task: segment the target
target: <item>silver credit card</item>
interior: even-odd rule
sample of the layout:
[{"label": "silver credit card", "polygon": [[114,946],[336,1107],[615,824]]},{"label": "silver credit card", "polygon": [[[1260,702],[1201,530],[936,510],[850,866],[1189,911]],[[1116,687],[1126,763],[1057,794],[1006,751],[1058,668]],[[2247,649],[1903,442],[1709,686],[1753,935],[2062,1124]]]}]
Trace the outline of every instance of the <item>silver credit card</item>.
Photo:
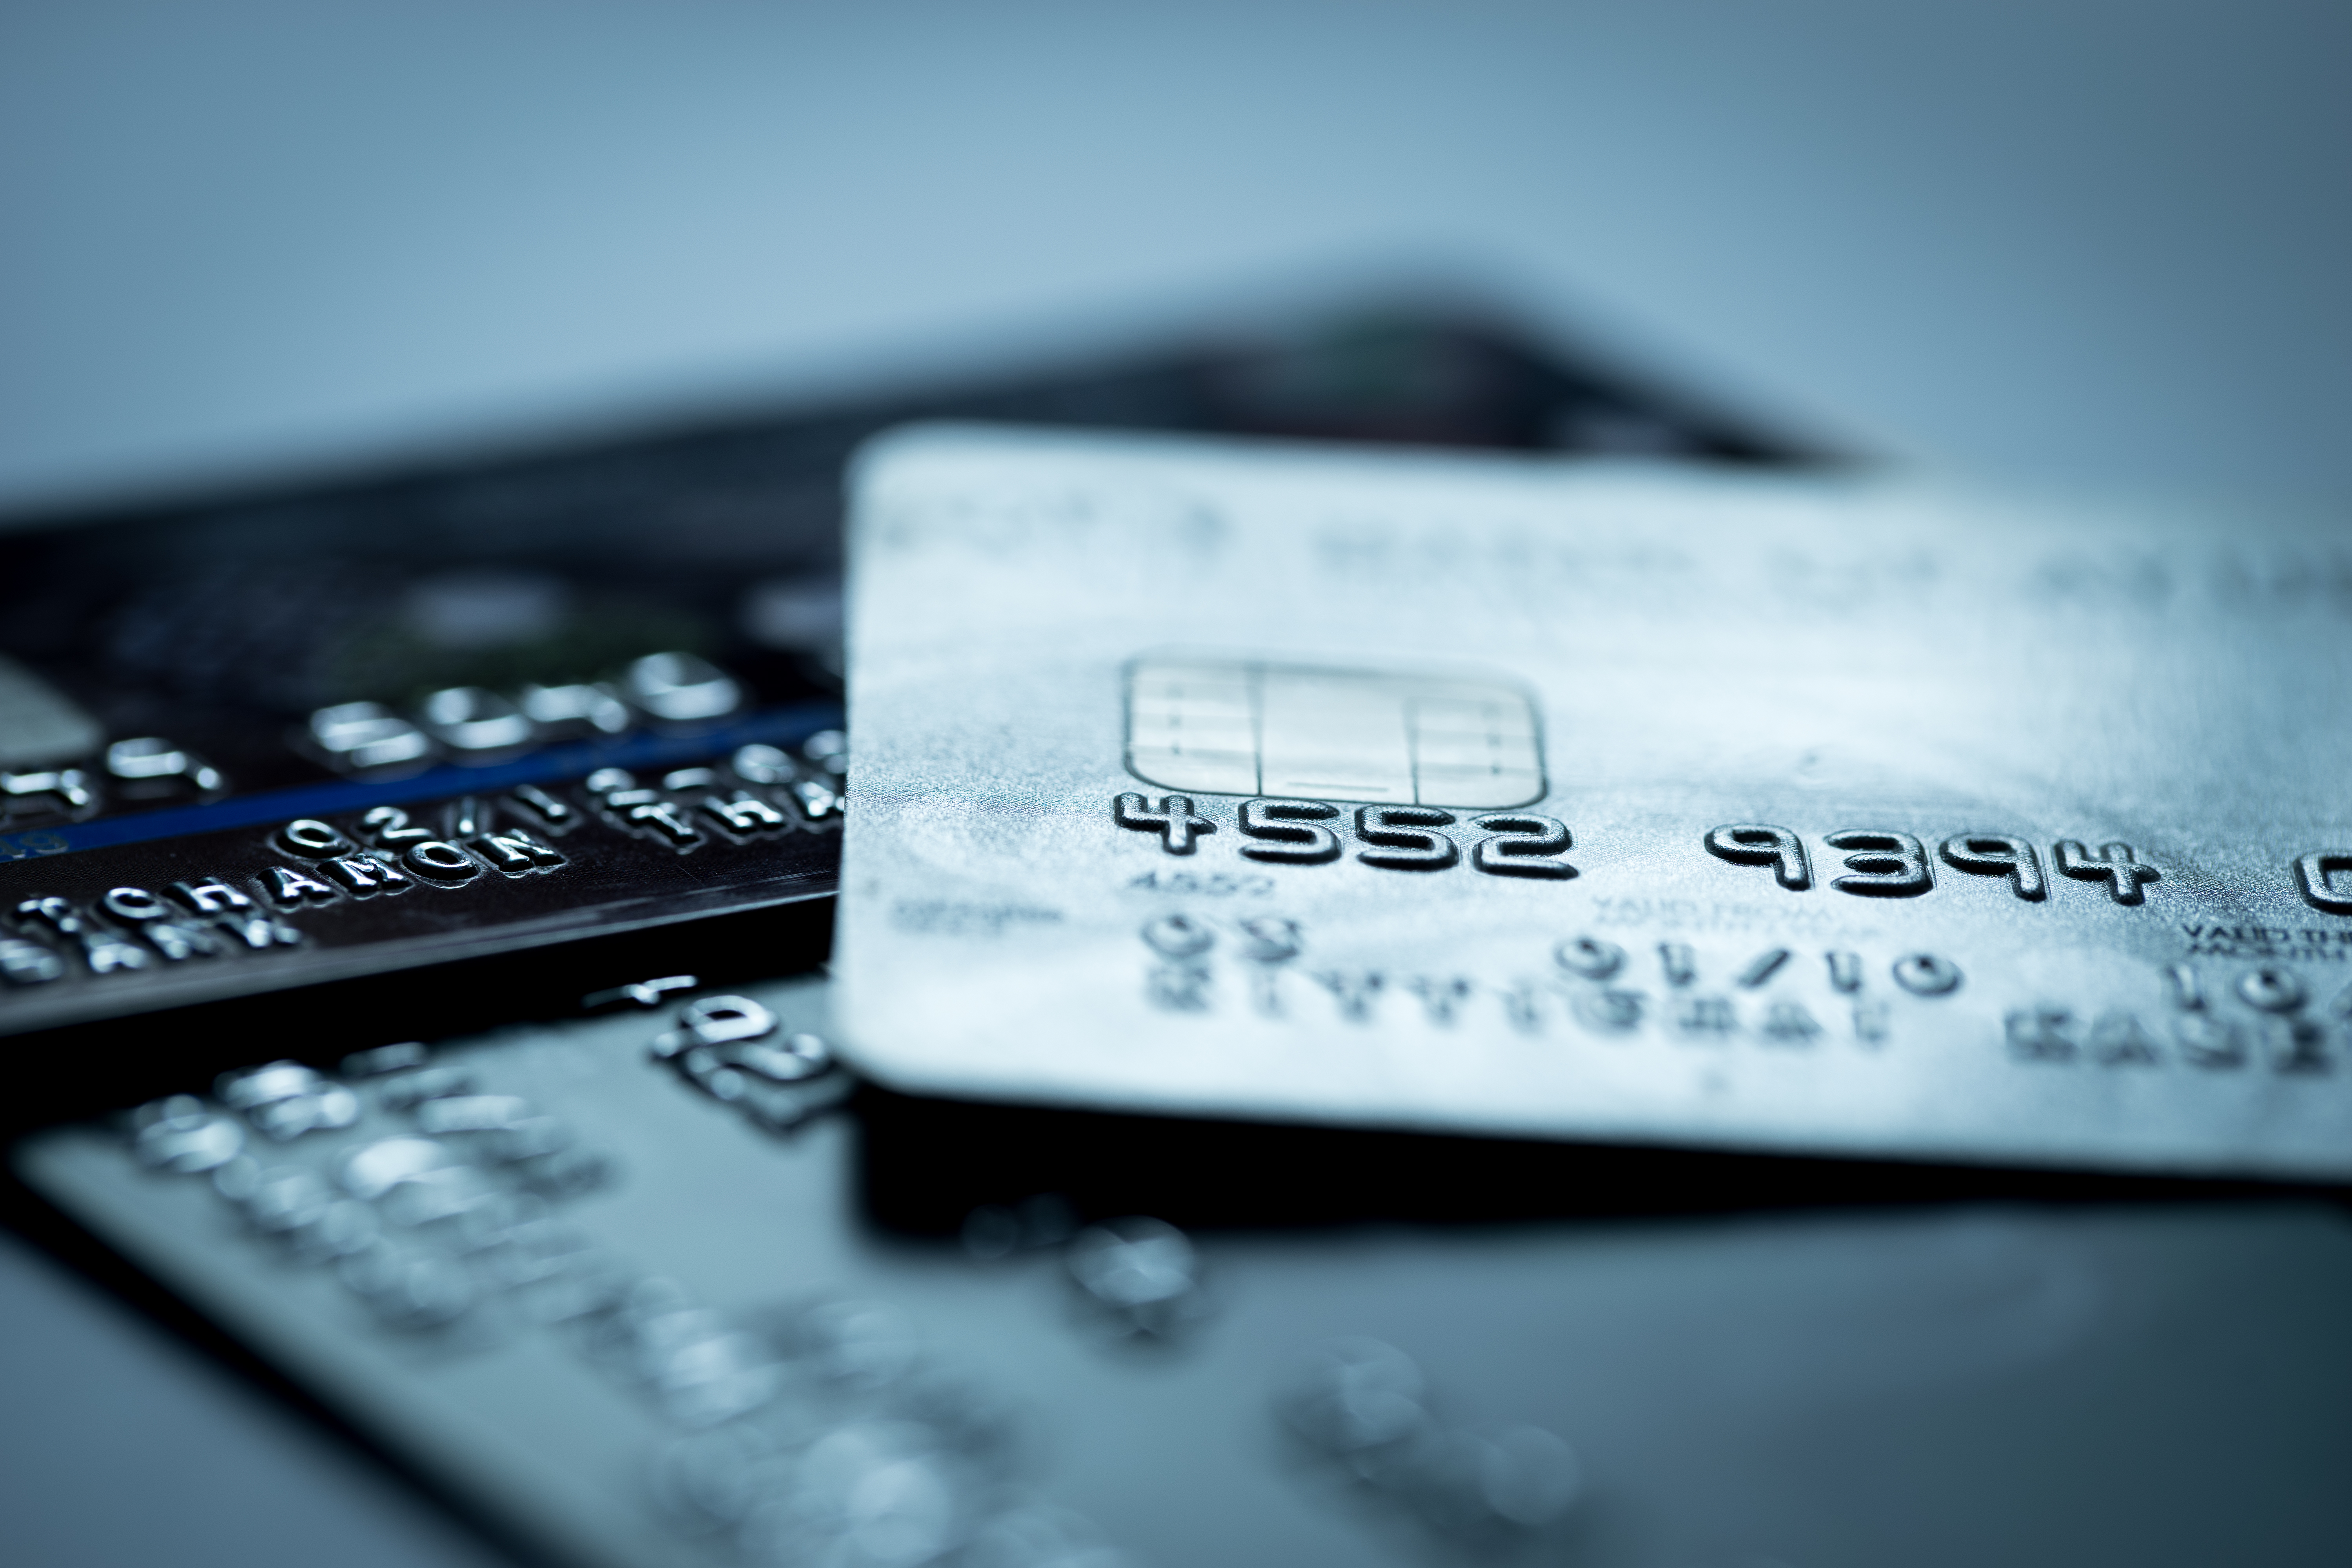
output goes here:
[{"label": "silver credit card", "polygon": [[1756,478],[1573,462],[1472,459],[933,426],[883,440],[858,468],[851,545],[851,706],[861,770],[849,808],[836,966],[845,1042],[875,1077],[915,1091],[1143,1110],[1906,1157],[2291,1175],[2351,1174],[2352,542],[2339,518],[2005,500],[1883,478]]}]

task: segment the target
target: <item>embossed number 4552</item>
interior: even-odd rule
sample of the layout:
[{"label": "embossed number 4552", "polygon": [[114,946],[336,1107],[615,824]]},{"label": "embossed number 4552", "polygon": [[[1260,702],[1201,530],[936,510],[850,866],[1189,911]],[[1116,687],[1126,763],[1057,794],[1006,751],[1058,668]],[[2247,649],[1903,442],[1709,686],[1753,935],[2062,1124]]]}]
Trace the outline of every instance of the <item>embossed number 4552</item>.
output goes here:
[{"label": "embossed number 4552", "polygon": [[[1355,857],[1365,865],[1391,870],[1433,871],[1453,867],[1463,858],[1460,844],[1440,830],[1456,825],[1456,816],[1441,808],[1417,805],[1363,805],[1354,813],[1355,837],[1363,845]],[[1265,798],[1244,801],[1239,813],[1242,857],[1262,863],[1304,865],[1331,862],[1344,853],[1340,837],[1328,824],[1340,818],[1340,807],[1326,802]],[[1470,825],[1486,834],[1469,850],[1472,868],[1491,875],[1554,879],[1572,878],[1577,869],[1559,857],[1573,846],[1570,829],[1559,820],[1539,815],[1512,812],[1475,816]],[[1202,836],[1213,833],[1218,824],[1197,812],[1192,798],[1171,795],[1154,803],[1140,794],[1122,794],[1114,800],[1113,818],[1123,828],[1157,833],[1167,853],[1190,856]]]}]

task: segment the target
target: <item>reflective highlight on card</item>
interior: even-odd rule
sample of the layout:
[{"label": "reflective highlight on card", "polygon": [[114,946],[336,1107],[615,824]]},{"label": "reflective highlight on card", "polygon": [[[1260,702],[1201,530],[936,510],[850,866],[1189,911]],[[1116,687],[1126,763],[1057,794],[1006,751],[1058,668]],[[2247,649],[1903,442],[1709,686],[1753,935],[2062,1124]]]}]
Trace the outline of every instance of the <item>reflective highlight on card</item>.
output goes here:
[{"label": "reflective highlight on card", "polygon": [[924,1092],[1158,1111],[1884,1157],[2288,1176],[2352,1175],[2352,549],[2337,518],[1985,496],[1888,478],[1724,476],[1653,465],[1433,457],[937,426],[885,438],[859,464],[852,526],[851,706],[863,771],[849,805],[836,972],[846,1047],[877,1079]]}]

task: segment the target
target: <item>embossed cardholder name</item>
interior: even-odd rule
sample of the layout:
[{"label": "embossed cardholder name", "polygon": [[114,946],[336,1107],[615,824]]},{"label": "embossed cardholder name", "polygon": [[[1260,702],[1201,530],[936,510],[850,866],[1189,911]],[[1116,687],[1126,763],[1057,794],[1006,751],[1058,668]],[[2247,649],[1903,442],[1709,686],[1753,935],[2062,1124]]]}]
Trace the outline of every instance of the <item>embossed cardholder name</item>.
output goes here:
[{"label": "embossed cardholder name", "polygon": [[884,439],[860,464],[853,528],[852,721],[862,752],[849,811],[837,961],[844,1035],[868,1072],[908,1089],[1103,1107],[1815,1152],[2197,1172],[2352,1175],[2352,547],[2336,519],[2053,505],[1864,478],[1781,478],[936,427]]}]

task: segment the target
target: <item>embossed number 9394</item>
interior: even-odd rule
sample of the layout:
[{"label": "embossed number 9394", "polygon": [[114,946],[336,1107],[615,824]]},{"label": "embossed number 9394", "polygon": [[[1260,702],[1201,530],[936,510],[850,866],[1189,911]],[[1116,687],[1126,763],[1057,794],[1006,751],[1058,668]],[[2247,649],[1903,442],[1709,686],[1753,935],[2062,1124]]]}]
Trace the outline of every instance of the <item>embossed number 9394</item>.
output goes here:
[{"label": "embossed number 9394", "polygon": [[[1352,821],[1358,860],[1370,867],[1399,871],[1438,871],[1463,860],[1463,845],[1444,830],[1458,824],[1455,814],[1434,806],[1367,805],[1355,809]],[[1332,824],[1342,820],[1341,807],[1325,801],[1259,798],[1244,801],[1238,813],[1242,857],[1271,866],[1321,864],[1339,859],[1346,848]],[[1468,861],[1475,870],[1492,875],[1551,879],[1573,878],[1577,869],[1560,857],[1573,846],[1570,828],[1553,817],[1516,811],[1475,815],[1468,825],[1484,835],[1469,846]],[[1158,835],[1166,854],[1192,855],[1201,837],[1219,830],[1216,821],[1198,812],[1191,797],[1171,794],[1155,801],[1129,792],[1115,797],[1112,816],[1119,827]]]}]

